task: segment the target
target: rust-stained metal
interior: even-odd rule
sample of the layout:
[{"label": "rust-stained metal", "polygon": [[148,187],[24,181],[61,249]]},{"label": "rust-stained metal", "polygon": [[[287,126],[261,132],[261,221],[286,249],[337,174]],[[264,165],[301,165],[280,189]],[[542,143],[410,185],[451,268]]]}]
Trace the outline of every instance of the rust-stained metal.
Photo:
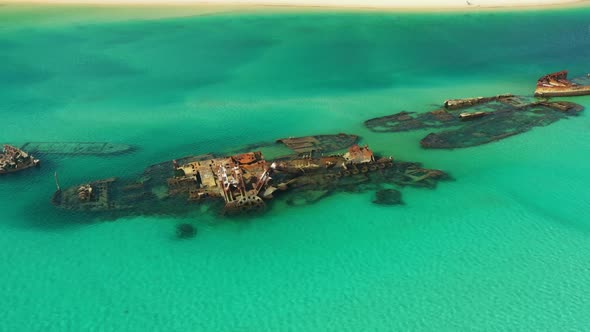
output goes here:
[{"label": "rust-stained metal", "polygon": [[443,104],[446,109],[453,110],[471,107],[476,105],[488,103],[494,101],[500,101],[509,100],[515,96],[511,94],[502,94],[497,96],[487,97],[480,97],[457,99],[452,99],[446,100]]},{"label": "rust-stained metal", "polygon": [[33,156],[22,150],[13,146],[9,145],[4,145],[3,153],[0,153],[0,174],[12,173],[24,170],[30,168],[38,166],[41,162]]},{"label": "rust-stained metal", "polygon": [[54,194],[52,198],[52,203],[61,207],[84,211],[99,211],[118,210],[132,207],[123,205],[121,200],[113,200],[111,196],[113,193],[113,183],[118,179],[114,178],[109,178],[83,184],[78,186],[71,187],[64,190],[58,189]]},{"label": "rust-stained metal", "polygon": [[368,146],[361,147],[357,145],[352,145],[349,149],[347,153],[342,156],[348,163],[353,164],[361,164],[374,162],[375,160],[372,150],[368,148]]},{"label": "rust-stained metal", "polygon": [[464,112],[459,114],[459,118],[462,120],[469,120],[479,118],[484,116],[488,113],[482,111],[479,111],[475,112]]},{"label": "rust-stained metal", "polygon": [[538,80],[534,94],[537,97],[549,97],[572,96],[590,95],[590,85],[584,85],[568,80],[567,76],[569,71],[564,70],[562,71],[545,75]]},{"label": "rust-stained metal", "polygon": [[264,210],[265,204],[259,196],[262,190],[266,190],[270,177],[270,167],[260,152],[250,152],[232,156],[196,161],[181,165],[175,165],[176,176],[168,179],[169,192],[173,195],[186,194],[191,201],[200,201],[207,198],[222,198],[225,203],[225,211],[229,213]]},{"label": "rust-stained metal", "polygon": [[365,125],[371,130],[377,132],[399,132],[426,129],[438,130],[427,135],[419,142],[423,148],[438,148],[449,149],[475,146],[499,140],[525,132],[535,127],[544,126],[565,118],[576,115],[584,109],[581,105],[570,102],[560,101],[536,100],[506,94],[498,96],[456,99],[452,102],[446,101],[447,107],[425,113],[403,112],[372,119],[365,121]]},{"label": "rust-stained metal", "polygon": [[[384,183],[400,186],[409,185],[423,187],[433,187],[437,181],[446,177],[445,172],[421,168],[419,164],[397,161],[390,157],[377,157],[368,146],[360,146],[353,143],[348,145],[345,154],[325,154],[314,149],[269,161],[259,152],[255,151],[227,156],[203,155],[182,158],[148,167],[140,179],[132,181],[113,178],[86,183],[63,190],[58,189],[53,196],[52,203],[61,208],[84,211],[127,211],[124,213],[179,213],[189,211],[191,205],[200,202],[223,202],[223,213],[230,214],[264,211],[267,201],[273,199],[277,193],[287,196],[287,203],[298,202],[314,202],[336,191],[351,190],[352,186],[366,186],[368,182],[373,183],[377,189]],[[354,135],[347,135],[347,140]]]}]

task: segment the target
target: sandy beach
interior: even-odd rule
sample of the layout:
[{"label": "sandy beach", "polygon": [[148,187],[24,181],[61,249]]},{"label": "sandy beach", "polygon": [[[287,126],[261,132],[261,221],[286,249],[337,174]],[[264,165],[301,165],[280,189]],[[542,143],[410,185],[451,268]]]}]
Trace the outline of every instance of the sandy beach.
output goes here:
[{"label": "sandy beach", "polygon": [[232,6],[289,7],[336,8],[371,9],[425,10],[472,9],[515,8],[567,7],[576,6],[585,6],[590,4],[589,0],[522,0],[518,1],[510,0],[415,0],[410,2],[402,0],[278,0],[153,0],[29,0],[1,0],[0,4],[53,4],[130,5],[184,5],[207,6]]}]

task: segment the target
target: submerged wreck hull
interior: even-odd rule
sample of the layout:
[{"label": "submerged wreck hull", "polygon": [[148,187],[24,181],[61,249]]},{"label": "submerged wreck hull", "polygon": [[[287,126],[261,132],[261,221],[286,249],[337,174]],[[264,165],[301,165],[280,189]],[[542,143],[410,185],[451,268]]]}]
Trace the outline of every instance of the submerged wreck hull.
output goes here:
[{"label": "submerged wreck hull", "polygon": [[132,151],[133,147],[129,145],[103,142],[27,142],[22,145],[21,149],[36,153],[51,154],[76,155],[95,155],[99,156],[104,155],[110,155],[127,153]]},{"label": "submerged wreck hull", "polygon": [[306,202],[311,196],[315,202],[329,193],[337,191],[358,191],[360,186],[366,188],[372,183],[376,189],[386,182],[400,186],[408,185],[431,188],[439,181],[447,177],[443,171],[420,168],[420,164],[396,161],[391,158],[376,157],[367,146],[361,147],[355,144],[349,147],[347,153],[327,156],[311,151],[282,158],[271,162],[265,160],[260,152],[250,152],[228,156],[203,155],[183,158],[154,165],[147,168],[138,180],[124,180],[113,178],[89,182],[62,190],[58,188],[52,198],[52,203],[57,207],[64,209],[89,212],[118,212],[123,214],[172,214],[190,211],[195,203],[208,202],[221,204],[220,212],[227,214],[239,214],[264,211],[267,205],[277,194],[284,195],[288,201],[305,191]]},{"label": "submerged wreck hull", "polygon": [[404,112],[368,120],[364,124],[371,130],[377,132],[399,132],[426,129],[433,129],[438,131],[430,133],[419,142],[423,148],[448,149],[471,147],[496,141],[528,131],[535,127],[541,127],[577,114],[583,110],[583,106],[571,102],[538,100],[528,100],[524,98],[506,94],[493,97],[484,97],[470,98],[446,101],[444,108],[425,113]]},{"label": "submerged wreck hull", "polygon": [[562,119],[576,114],[583,109],[577,104],[566,102],[542,102],[530,107],[529,110],[522,112],[514,112],[506,110],[501,110],[489,113],[484,117],[472,119],[463,127],[459,129],[453,129],[429,134],[420,141],[420,145],[425,148],[438,149],[451,149],[459,147],[470,147],[484,144],[500,140],[523,133],[537,127],[543,127]]},{"label": "submerged wreck hull", "polygon": [[4,149],[2,153],[0,153],[0,175],[19,172],[32,168],[40,166],[40,161],[33,156],[22,150],[10,145],[4,145]]},{"label": "submerged wreck hull", "polygon": [[108,212],[130,210],[136,209],[140,206],[146,206],[152,204],[158,204],[159,200],[155,193],[144,183],[133,181],[127,181],[116,178],[107,178],[71,187],[64,190],[58,189],[53,195],[51,201],[55,206],[63,209],[90,212]]}]

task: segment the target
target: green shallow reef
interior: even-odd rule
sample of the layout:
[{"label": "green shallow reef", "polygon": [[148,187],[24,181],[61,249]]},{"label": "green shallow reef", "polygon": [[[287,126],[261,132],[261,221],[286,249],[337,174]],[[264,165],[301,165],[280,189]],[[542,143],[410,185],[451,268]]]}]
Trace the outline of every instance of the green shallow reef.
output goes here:
[{"label": "green shallow reef", "polygon": [[[579,331],[590,327],[590,218],[588,157],[590,153],[590,122],[587,111],[497,142],[457,150],[423,150],[418,143],[429,131],[371,132],[363,121],[405,111],[429,112],[448,99],[511,93],[531,97],[538,77],[567,68],[573,77],[590,73],[590,9],[499,12],[423,13],[253,11],[208,13],[151,7],[138,9],[106,7],[35,6],[0,5],[0,142],[110,142],[134,147],[127,153],[106,156],[41,154],[42,167],[0,177],[0,282],[2,331]],[[454,178],[429,189],[408,187],[401,189],[404,205],[375,205],[376,191],[336,192],[312,204],[295,204],[279,197],[264,215],[233,219],[223,218],[209,205],[196,205],[181,214],[159,213],[101,220],[98,216],[55,209],[50,203],[56,170],[64,187],[112,176],[133,178],[149,165],[189,155],[226,152],[277,138],[344,132],[359,135],[376,153],[446,171]],[[590,96],[559,98],[590,108]]]}]

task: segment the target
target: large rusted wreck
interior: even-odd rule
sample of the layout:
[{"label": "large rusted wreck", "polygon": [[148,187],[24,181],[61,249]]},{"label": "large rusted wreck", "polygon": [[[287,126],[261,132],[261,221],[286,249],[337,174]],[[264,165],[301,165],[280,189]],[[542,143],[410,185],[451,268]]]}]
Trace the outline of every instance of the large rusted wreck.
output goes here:
[{"label": "large rusted wreck", "polygon": [[[567,79],[568,71],[564,70],[559,72],[548,74],[542,77],[538,80],[534,94],[537,97],[554,97],[573,96],[590,95],[590,81],[584,84],[571,81]],[[578,79],[581,81],[584,79]]]},{"label": "large rusted wreck", "polygon": [[[358,136],[341,134],[291,138],[281,141],[296,152],[268,162],[259,151],[241,153],[229,156],[217,156],[210,154],[183,158],[151,166],[146,169],[140,179],[129,181],[114,178],[90,182],[63,190],[58,187],[52,198],[53,204],[61,208],[83,211],[129,211],[133,213],[162,213],[188,210],[197,202],[218,202],[223,204],[222,212],[229,214],[263,211],[270,200],[279,192],[286,197],[287,203],[301,202],[312,203],[332,192],[340,190],[357,191],[362,188],[381,189],[384,184],[402,186],[409,185],[433,188],[437,181],[446,177],[443,171],[422,168],[418,163],[397,161],[390,157],[377,157],[369,147],[355,144]],[[342,147],[347,148],[344,153],[328,153]],[[316,142],[305,148],[301,146],[300,142]]]},{"label": "large rusted wreck", "polygon": [[274,163],[269,165],[260,152],[249,152],[232,156],[196,161],[181,165],[173,161],[175,176],[167,180],[170,195],[187,195],[189,201],[200,201],[211,198],[222,198],[225,204],[224,210],[229,213],[233,212],[263,210],[265,205],[262,198],[270,198],[275,188],[269,185],[271,171],[275,167]]},{"label": "large rusted wreck", "polygon": [[30,168],[35,167],[39,165],[40,161],[33,156],[22,150],[10,145],[4,145],[3,153],[0,153],[0,174],[3,174],[21,171]]},{"label": "large rusted wreck", "polygon": [[372,119],[365,121],[365,126],[376,132],[399,132],[426,129],[435,129],[440,131],[430,133],[420,141],[421,147],[428,148],[447,149],[469,147],[496,141],[528,131],[535,127],[545,126],[564,118],[576,115],[584,109],[581,105],[575,103],[562,101],[537,100],[506,94],[490,97],[481,97],[449,100],[445,101],[442,108],[426,113],[404,112]]}]

